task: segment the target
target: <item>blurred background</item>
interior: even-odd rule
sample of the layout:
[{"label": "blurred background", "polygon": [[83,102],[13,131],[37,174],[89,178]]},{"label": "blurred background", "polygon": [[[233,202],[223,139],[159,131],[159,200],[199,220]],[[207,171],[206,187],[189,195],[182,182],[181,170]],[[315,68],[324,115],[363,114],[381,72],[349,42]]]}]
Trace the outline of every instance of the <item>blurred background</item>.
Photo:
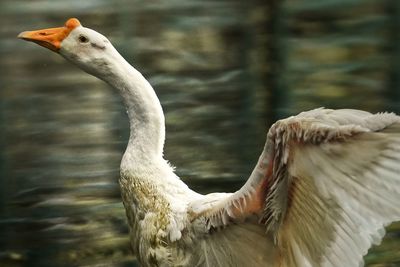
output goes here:
[{"label": "blurred background", "polygon": [[[68,17],[78,17],[82,24],[106,35],[126,59],[144,74],[155,88],[166,114],[167,132],[165,155],[177,168],[177,172],[190,187],[203,193],[214,191],[235,191],[245,182],[261,151],[268,127],[277,119],[322,106],[333,108],[354,108],[372,111],[400,111],[400,0],[290,0],[285,1],[227,0],[149,0],[145,1],[91,0],[49,1],[0,0],[0,266],[8,267],[33,266],[136,266],[129,247],[126,221],[117,183],[120,160],[128,138],[128,121],[120,97],[105,84],[71,65],[58,55],[36,45],[15,39],[20,31],[62,26]],[[400,266],[400,224],[392,224],[382,245],[373,248],[366,257],[367,266]]]}]

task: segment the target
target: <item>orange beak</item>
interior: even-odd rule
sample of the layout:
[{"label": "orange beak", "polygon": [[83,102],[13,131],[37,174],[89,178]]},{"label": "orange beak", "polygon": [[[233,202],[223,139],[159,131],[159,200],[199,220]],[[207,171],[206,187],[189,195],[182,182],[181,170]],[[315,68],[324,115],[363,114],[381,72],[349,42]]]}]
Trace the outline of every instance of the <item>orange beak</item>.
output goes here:
[{"label": "orange beak", "polygon": [[61,46],[61,42],[67,37],[72,30],[81,25],[77,18],[70,18],[63,27],[53,28],[38,30],[21,32],[17,37],[25,40],[34,42],[53,51],[58,52]]}]

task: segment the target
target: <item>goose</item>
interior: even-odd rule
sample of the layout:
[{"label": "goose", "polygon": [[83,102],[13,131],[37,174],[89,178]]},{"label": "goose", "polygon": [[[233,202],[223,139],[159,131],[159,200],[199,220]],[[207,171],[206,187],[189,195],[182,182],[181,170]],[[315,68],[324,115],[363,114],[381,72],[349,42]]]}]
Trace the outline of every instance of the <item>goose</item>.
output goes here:
[{"label": "goose", "polygon": [[373,114],[365,111],[349,109],[336,110],[320,108],[304,112],[276,122],[268,131],[265,145],[252,173],[242,187],[234,193],[212,193],[204,195],[193,191],[174,173],[174,169],[163,157],[165,134],[164,115],[157,95],[148,81],[116,51],[108,39],[98,32],[82,26],[78,19],[72,17],[61,27],[22,32],[17,37],[34,42],[59,54],[86,72],[99,78],[117,90],[123,99],[130,123],[130,134],[126,150],[121,160],[119,184],[129,226],[131,245],[134,253],[142,266],[208,266],[320,267],[354,267],[363,265],[363,256],[373,244],[379,244],[385,233],[384,227],[400,218],[400,117],[392,113],[381,113]]}]

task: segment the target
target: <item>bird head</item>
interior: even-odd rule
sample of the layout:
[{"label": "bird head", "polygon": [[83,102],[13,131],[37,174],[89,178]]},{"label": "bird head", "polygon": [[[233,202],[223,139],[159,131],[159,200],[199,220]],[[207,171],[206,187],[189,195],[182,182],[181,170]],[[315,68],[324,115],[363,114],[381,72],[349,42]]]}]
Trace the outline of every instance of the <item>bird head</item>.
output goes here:
[{"label": "bird head", "polygon": [[25,40],[34,42],[55,52],[60,54],[68,60],[74,63],[87,72],[96,76],[98,76],[99,72],[109,72],[110,70],[109,62],[111,57],[115,54],[115,50],[106,37],[99,33],[91,29],[82,26],[78,19],[74,18],[70,18],[63,27],[51,28],[23,32],[18,35],[18,38]]}]

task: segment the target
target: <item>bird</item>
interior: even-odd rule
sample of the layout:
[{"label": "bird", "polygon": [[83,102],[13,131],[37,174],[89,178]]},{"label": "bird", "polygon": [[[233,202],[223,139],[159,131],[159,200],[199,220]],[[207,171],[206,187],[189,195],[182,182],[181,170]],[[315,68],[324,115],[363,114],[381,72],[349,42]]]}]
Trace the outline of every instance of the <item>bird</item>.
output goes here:
[{"label": "bird", "polygon": [[287,267],[354,267],[364,265],[363,258],[373,244],[379,244],[385,233],[385,226],[400,219],[400,117],[393,113],[384,112],[374,114],[362,110],[317,108],[275,122],[267,132],[265,144],[253,170],[242,187],[234,193],[215,192],[203,195],[192,190],[176,175],[173,167],[163,156],[165,136],[165,120],[161,104],[153,88],[143,75],[124,59],[105,36],[89,28],[83,27],[77,18],[71,18],[61,27],[21,32],[18,37],[24,40],[34,42],[59,54],[86,72],[104,81],[121,95],[127,112],[130,124],[129,140],[121,161],[119,183],[128,223],[132,250],[142,266],[203,266],[207,267],[244,266]]}]

